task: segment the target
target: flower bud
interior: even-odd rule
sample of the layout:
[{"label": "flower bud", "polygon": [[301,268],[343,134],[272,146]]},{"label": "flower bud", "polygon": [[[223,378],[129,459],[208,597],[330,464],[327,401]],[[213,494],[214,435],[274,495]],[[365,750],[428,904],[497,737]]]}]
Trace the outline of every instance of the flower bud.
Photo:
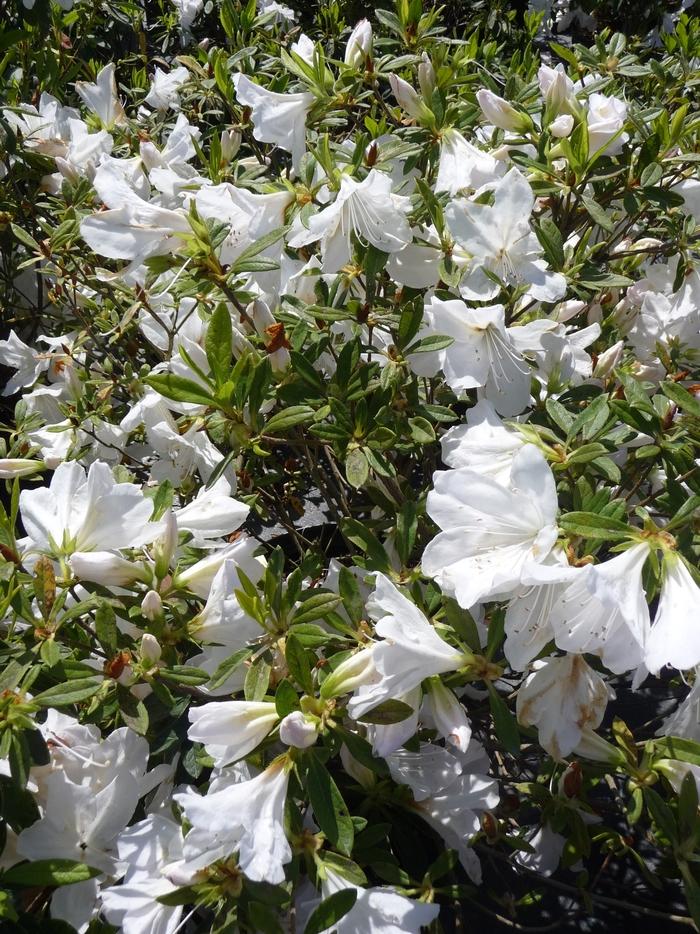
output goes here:
[{"label": "flower bud", "polygon": [[321,687],[320,694],[322,699],[327,699],[349,693],[359,686],[370,682],[377,678],[377,674],[373,661],[373,654],[371,650],[361,650],[344,660],[324,681]]},{"label": "flower bud", "polygon": [[480,89],[476,95],[478,103],[486,120],[496,127],[506,130],[520,132],[530,129],[532,125],[531,118],[526,114],[520,112],[502,98],[486,89]]},{"label": "flower bud", "polygon": [[573,752],[577,756],[594,761],[604,762],[613,765],[618,765],[624,762],[624,755],[621,750],[604,739],[596,733],[590,727],[584,726],[581,731],[581,737]]},{"label": "flower bud", "polygon": [[118,586],[128,586],[143,578],[144,571],[142,566],[128,560],[117,554],[110,552],[74,552],[69,560],[69,565],[75,577],[81,580],[94,582],[107,587]]},{"label": "flower bud", "polygon": [[317,738],[317,724],[312,719],[307,717],[302,711],[298,710],[292,712],[283,718],[279,728],[281,741],[290,746],[303,749],[309,747],[315,743]]},{"label": "flower bud", "polygon": [[366,57],[370,55],[372,50],[372,26],[366,18],[357,23],[350,36],[346,47],[344,59],[345,64],[354,68],[360,68],[364,65]]},{"label": "flower bud", "polygon": [[45,467],[44,462],[30,459],[14,458],[0,458],[0,479],[12,479],[16,477],[24,477],[42,471]]},{"label": "flower bud", "polygon": [[141,604],[141,609],[145,617],[151,621],[155,619],[162,611],[162,601],[159,593],[153,590],[149,590],[144,597]]},{"label": "flower bud", "polygon": [[538,71],[540,89],[546,103],[552,112],[557,113],[566,108],[570,101],[575,98],[574,85],[570,78],[566,75],[563,65],[559,64],[555,69],[543,64]]},{"label": "flower bud", "polygon": [[574,300],[572,299],[558,304],[556,308],[556,320],[560,322],[565,322],[570,320],[580,313],[586,306],[586,303],[580,300]]},{"label": "flower bud", "polygon": [[234,158],[238,151],[240,146],[242,137],[240,132],[236,130],[222,130],[220,139],[221,153],[221,158],[223,163],[228,164]]},{"label": "flower bud", "polygon": [[620,340],[600,354],[593,371],[593,377],[597,379],[605,379],[611,375],[614,369],[619,363],[622,357],[624,349],[624,341]]},{"label": "flower bud", "polygon": [[466,752],[471,736],[471,727],[464,708],[452,691],[443,685],[438,676],[430,678],[427,700],[437,730],[447,741],[461,752]]},{"label": "flower bud", "polygon": [[165,525],[165,529],[163,533],[154,543],[153,550],[155,561],[155,569],[156,575],[159,580],[166,576],[169,570],[171,562],[178,544],[178,527],[176,518],[172,509],[163,518]]},{"label": "flower bud", "polygon": [[410,116],[417,119],[423,115],[425,109],[418,94],[412,86],[402,79],[393,74],[389,76],[390,85],[395,98],[400,107]]},{"label": "flower bud", "polygon": [[561,114],[549,124],[549,130],[552,136],[556,138],[564,138],[570,135],[574,126],[574,120],[572,116],[568,114]]},{"label": "flower bud", "polygon": [[145,633],[141,638],[140,653],[141,659],[151,665],[157,664],[161,657],[162,653],[161,647],[157,639],[151,633]]},{"label": "flower bud", "polygon": [[436,75],[431,61],[427,54],[423,52],[423,60],[418,68],[418,78],[423,98],[428,103],[431,98],[436,85]]}]

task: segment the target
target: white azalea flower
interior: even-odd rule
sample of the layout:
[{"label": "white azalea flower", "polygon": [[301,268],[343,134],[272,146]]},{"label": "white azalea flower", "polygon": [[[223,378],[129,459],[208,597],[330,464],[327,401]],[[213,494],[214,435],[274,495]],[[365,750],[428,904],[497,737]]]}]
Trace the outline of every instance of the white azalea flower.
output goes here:
[{"label": "white azalea flower", "polygon": [[175,890],[176,886],[165,877],[164,873],[169,863],[182,859],[182,832],[180,826],[168,817],[152,814],[120,833],[117,841],[118,855],[121,862],[127,866],[126,874],[120,884],[103,888],[100,893],[100,900],[104,914],[109,922],[120,927],[124,934],[176,934],[183,910],[182,905],[166,906],[156,899]]},{"label": "white azalea flower", "polygon": [[428,495],[427,512],[442,530],[425,548],[422,564],[423,572],[436,580],[441,588],[466,608],[497,594],[506,594],[518,586],[524,565],[530,562],[539,563],[545,560],[555,543],[558,534],[556,524],[557,499],[554,478],[543,456],[535,446],[528,444],[514,455],[509,488],[468,468],[437,472],[434,476],[434,488]]},{"label": "white azalea flower", "polygon": [[270,732],[279,719],[274,702],[230,701],[210,702],[197,707],[190,707],[188,714],[191,725],[188,730],[188,736],[191,740],[202,743],[217,767],[222,767],[244,757],[254,750]]},{"label": "white azalea flower", "polygon": [[156,66],[149,91],[143,102],[158,111],[164,112],[169,109],[178,110],[180,105],[179,91],[189,78],[189,72],[183,65],[166,72]]},{"label": "white azalea flower", "polygon": [[191,791],[176,793],[173,797],[182,809],[191,828],[185,838],[183,850],[185,860],[197,868],[202,868],[219,859],[237,854],[239,867],[251,880],[277,884],[285,880],[284,866],[292,859],[292,852],[284,832],[284,810],[289,774],[285,759],[275,761],[255,778],[231,784],[203,796]]},{"label": "white azalea flower", "polygon": [[691,669],[700,664],[700,635],[697,623],[697,611],[700,604],[700,590],[684,561],[677,553],[667,552],[664,556],[664,573],[658,607],[646,646],[645,665],[650,672],[656,674],[666,664],[681,670]]},{"label": "white azalea flower", "polygon": [[605,155],[616,155],[620,153],[629,138],[628,134],[619,132],[624,125],[627,114],[627,107],[624,101],[613,96],[608,96],[598,93],[591,93],[588,99],[587,123],[589,140],[588,139],[589,156],[600,151]]},{"label": "white azalea flower", "polygon": [[361,931],[365,934],[418,934],[436,919],[440,910],[438,905],[419,902],[404,896],[387,887],[361,888],[325,864],[320,885],[324,900],[337,892],[347,889],[356,889],[357,899],[352,909],[325,931],[329,934],[332,930],[336,934],[356,934]]},{"label": "white azalea flower", "polygon": [[66,553],[135,547],[152,541],[162,532],[162,523],[150,521],[154,505],[134,483],[116,483],[110,467],[102,462],[92,463],[86,476],[85,468],[72,461],[58,466],[48,487],[22,491],[20,495],[20,509],[24,526],[28,536],[25,542],[29,548],[58,553]]},{"label": "white azalea flower", "polygon": [[487,152],[479,149],[469,142],[455,128],[449,128],[442,134],[437,178],[435,185],[435,192],[447,191],[452,197],[466,189],[478,189],[485,185],[492,185],[503,173],[503,164]]},{"label": "white azalea flower", "polygon": [[308,92],[282,94],[268,90],[254,83],[242,73],[237,73],[233,79],[239,103],[252,109],[251,119],[254,126],[253,134],[256,140],[266,143],[271,143],[292,154],[292,163],[295,169],[299,170],[302,157],[306,150],[305,138],[306,118],[315,98]]},{"label": "white azalea flower", "polygon": [[100,197],[110,209],[84,218],[80,226],[81,234],[89,246],[99,255],[114,259],[124,259],[139,263],[151,256],[166,254],[183,242],[180,235],[192,233],[186,214],[182,211],[168,210],[139,197],[119,173],[112,169],[95,175],[95,186]]},{"label": "white azalea flower", "polygon": [[486,275],[486,269],[507,285],[525,285],[527,298],[545,302],[555,302],[562,298],[566,289],[566,281],[563,275],[548,270],[546,262],[541,259],[542,249],[536,236],[531,230],[529,220],[536,199],[527,180],[517,168],[512,168],[494,187],[494,204],[490,205],[462,200],[451,202],[444,211],[449,229],[457,242],[454,251],[455,260],[466,262],[465,274],[460,284],[460,291],[465,299],[484,301],[497,297],[501,287]]},{"label": "white azalea flower", "polygon": [[470,388],[481,387],[485,397],[494,404],[497,411],[504,415],[516,415],[524,410],[530,398],[531,369],[518,350],[512,338],[513,332],[519,330],[505,328],[505,308],[501,305],[471,308],[458,299],[444,301],[434,297],[424,307],[424,317],[420,337],[438,333],[453,338],[453,342],[445,349],[412,355],[409,360],[412,369],[419,375],[433,376],[441,369],[449,386],[457,395]]},{"label": "white azalea flower", "polygon": [[524,726],[537,726],[539,734],[539,742],[557,761],[570,754],[580,741],[583,727],[594,729],[601,723],[608,701],[608,690],[604,681],[585,661],[581,655],[570,654],[541,660],[533,663],[533,671],[519,689],[516,706],[518,721]]},{"label": "white azalea flower", "polygon": [[566,651],[599,655],[606,667],[617,674],[635,668],[642,662],[649,623],[648,609],[642,582],[642,570],[649,553],[648,545],[642,543],[599,565],[588,565],[578,568],[570,567],[561,553],[553,553],[554,562],[534,565],[525,569],[521,578],[524,588],[510,601],[506,614],[506,656],[513,667],[521,671],[553,638],[558,647]]},{"label": "white azalea flower", "polygon": [[527,129],[531,124],[530,119],[516,109],[504,99],[487,89],[480,89],[476,94],[478,104],[487,122],[495,127],[510,131],[519,131]]},{"label": "white azalea flower", "polygon": [[339,271],[351,259],[351,233],[355,234],[361,241],[370,243],[378,249],[388,253],[395,253],[403,249],[412,239],[411,230],[406,217],[409,205],[408,197],[391,194],[391,179],[383,173],[373,169],[362,182],[358,182],[347,175],[343,176],[340,189],[333,203],[308,219],[308,229],[297,223],[288,242],[290,247],[299,247],[321,240],[322,271],[330,273]]},{"label": "white azalea flower", "polygon": [[76,91],[88,108],[98,116],[104,129],[110,131],[115,125],[123,125],[127,122],[125,113],[117,94],[114,63],[110,62],[98,72],[95,83],[77,81],[75,85]]},{"label": "white azalea flower", "polygon": [[417,687],[423,679],[431,675],[459,669],[466,663],[464,653],[454,648],[441,638],[416,606],[396,588],[386,576],[380,573],[376,576],[374,592],[367,603],[367,611],[372,619],[376,621],[375,632],[383,641],[375,643],[371,650],[376,676],[375,683],[361,686],[349,703],[349,713],[354,718],[359,717],[386,700],[405,694]]},{"label": "white azalea flower", "polygon": [[441,437],[442,459],[447,466],[454,468],[469,468],[485,476],[489,476],[502,485],[507,486],[510,480],[513,458],[526,442],[525,438],[517,429],[508,427],[499,417],[492,403],[487,400],[482,400],[467,411],[465,423],[451,428]]}]

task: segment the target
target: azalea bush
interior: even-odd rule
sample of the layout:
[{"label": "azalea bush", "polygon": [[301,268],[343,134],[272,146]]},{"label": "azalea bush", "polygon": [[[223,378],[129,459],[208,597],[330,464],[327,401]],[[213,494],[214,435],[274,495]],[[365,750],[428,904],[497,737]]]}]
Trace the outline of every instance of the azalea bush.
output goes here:
[{"label": "azalea bush", "polygon": [[3,398],[0,533],[0,927],[9,931],[174,934],[178,932],[452,932],[474,924],[540,930],[593,916],[651,924],[700,924],[700,573],[700,212],[698,79],[700,21],[675,4],[657,31],[634,38],[603,29],[586,46],[559,36],[582,10],[539,9],[491,23],[483,3],[441,10],[410,0],[374,10],[333,0],[297,12],[273,0],[156,3],[24,1],[0,25],[0,207]]}]

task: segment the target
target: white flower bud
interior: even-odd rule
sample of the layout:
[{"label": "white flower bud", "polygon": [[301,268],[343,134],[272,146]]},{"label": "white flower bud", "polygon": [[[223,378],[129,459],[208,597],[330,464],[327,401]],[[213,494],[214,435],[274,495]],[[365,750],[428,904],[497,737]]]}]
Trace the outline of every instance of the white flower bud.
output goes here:
[{"label": "white flower bud", "polygon": [[165,529],[162,535],[154,542],[153,551],[155,559],[155,565],[156,575],[160,580],[168,573],[171,562],[176,550],[178,542],[178,527],[176,518],[173,510],[169,510],[163,518],[165,525]]},{"label": "white flower bud", "polygon": [[480,89],[476,95],[478,103],[484,116],[488,122],[501,129],[519,132],[528,129],[532,126],[531,119],[525,114],[518,111],[509,103],[502,98],[487,89]]},{"label": "white flower bud", "polygon": [[317,736],[317,725],[301,711],[293,711],[282,720],[279,728],[281,741],[290,746],[298,748],[308,748],[316,742]]},{"label": "white flower bud", "polygon": [[622,358],[624,347],[624,341],[620,340],[600,354],[593,371],[593,377],[597,379],[604,379],[610,376]]},{"label": "white flower bud", "polygon": [[378,679],[378,674],[374,666],[372,650],[362,650],[345,659],[323,682],[320,693],[323,699],[339,696],[350,692],[361,685],[369,683]]},{"label": "white flower bud", "polygon": [[0,458],[0,479],[11,479],[18,477],[28,476],[41,471],[45,468],[44,462],[30,459],[14,458]]},{"label": "white flower bud", "polygon": [[141,659],[149,664],[154,665],[160,660],[162,653],[161,647],[157,639],[151,633],[145,633],[141,638],[140,653]]},{"label": "white flower bud", "polygon": [[94,582],[107,587],[118,586],[124,587],[132,584],[143,577],[144,572],[142,566],[130,561],[115,553],[102,551],[76,552],[69,558],[69,565],[74,575],[81,580]]},{"label": "white flower bud", "polygon": [[471,738],[471,727],[464,708],[452,691],[443,685],[438,675],[430,679],[427,700],[435,725],[440,735],[461,752],[466,752]]},{"label": "white flower bud", "polygon": [[242,137],[240,132],[236,130],[222,130],[220,140],[222,161],[227,164],[234,158],[238,151],[240,146]]},{"label": "white flower bud", "polygon": [[430,101],[431,97],[436,85],[436,75],[431,61],[427,54],[423,52],[423,60],[418,68],[418,79],[422,94],[425,101]]},{"label": "white flower bud", "polygon": [[367,19],[362,19],[355,27],[350,36],[346,47],[344,59],[345,64],[354,68],[361,68],[364,64],[365,58],[371,54],[372,46],[372,29],[371,25]]},{"label": "white flower bud", "polygon": [[564,138],[570,135],[574,126],[574,120],[572,116],[568,114],[560,114],[549,126],[549,130],[552,136],[556,138]]},{"label": "white flower bud", "polygon": [[400,107],[411,117],[418,118],[424,114],[425,109],[418,94],[412,86],[402,79],[395,75],[389,75],[389,81],[395,98]]},{"label": "white flower bud", "polygon": [[543,64],[538,71],[540,89],[547,105],[555,113],[572,105],[569,103],[575,100],[574,84],[566,74],[563,65],[559,64],[555,69]]},{"label": "white flower bud", "polygon": [[557,305],[556,312],[556,320],[560,322],[565,322],[570,320],[581,312],[586,307],[586,303],[580,300],[568,300]]},{"label": "white flower bud", "polygon": [[141,609],[145,617],[151,621],[157,617],[162,611],[162,601],[159,593],[153,590],[149,590],[144,597],[141,604]]}]

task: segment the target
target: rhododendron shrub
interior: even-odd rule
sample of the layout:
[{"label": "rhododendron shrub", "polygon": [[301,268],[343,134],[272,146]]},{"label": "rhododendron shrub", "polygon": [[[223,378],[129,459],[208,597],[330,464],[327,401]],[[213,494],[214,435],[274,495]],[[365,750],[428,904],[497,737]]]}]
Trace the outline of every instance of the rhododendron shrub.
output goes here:
[{"label": "rhododendron shrub", "polygon": [[148,3],[24,2],[0,24],[2,288],[0,485],[0,917],[9,930],[141,934],[212,932],[450,932],[474,924],[538,929],[608,911],[608,930],[637,914],[658,925],[666,914],[700,926],[700,573],[700,210],[698,76],[700,24],[686,2],[652,35],[631,38],[603,29],[589,46],[568,41],[565,22],[596,23],[581,10],[541,9],[496,25],[477,4],[446,14],[418,0],[399,0],[365,18],[336,0],[298,10],[272,0]]}]

